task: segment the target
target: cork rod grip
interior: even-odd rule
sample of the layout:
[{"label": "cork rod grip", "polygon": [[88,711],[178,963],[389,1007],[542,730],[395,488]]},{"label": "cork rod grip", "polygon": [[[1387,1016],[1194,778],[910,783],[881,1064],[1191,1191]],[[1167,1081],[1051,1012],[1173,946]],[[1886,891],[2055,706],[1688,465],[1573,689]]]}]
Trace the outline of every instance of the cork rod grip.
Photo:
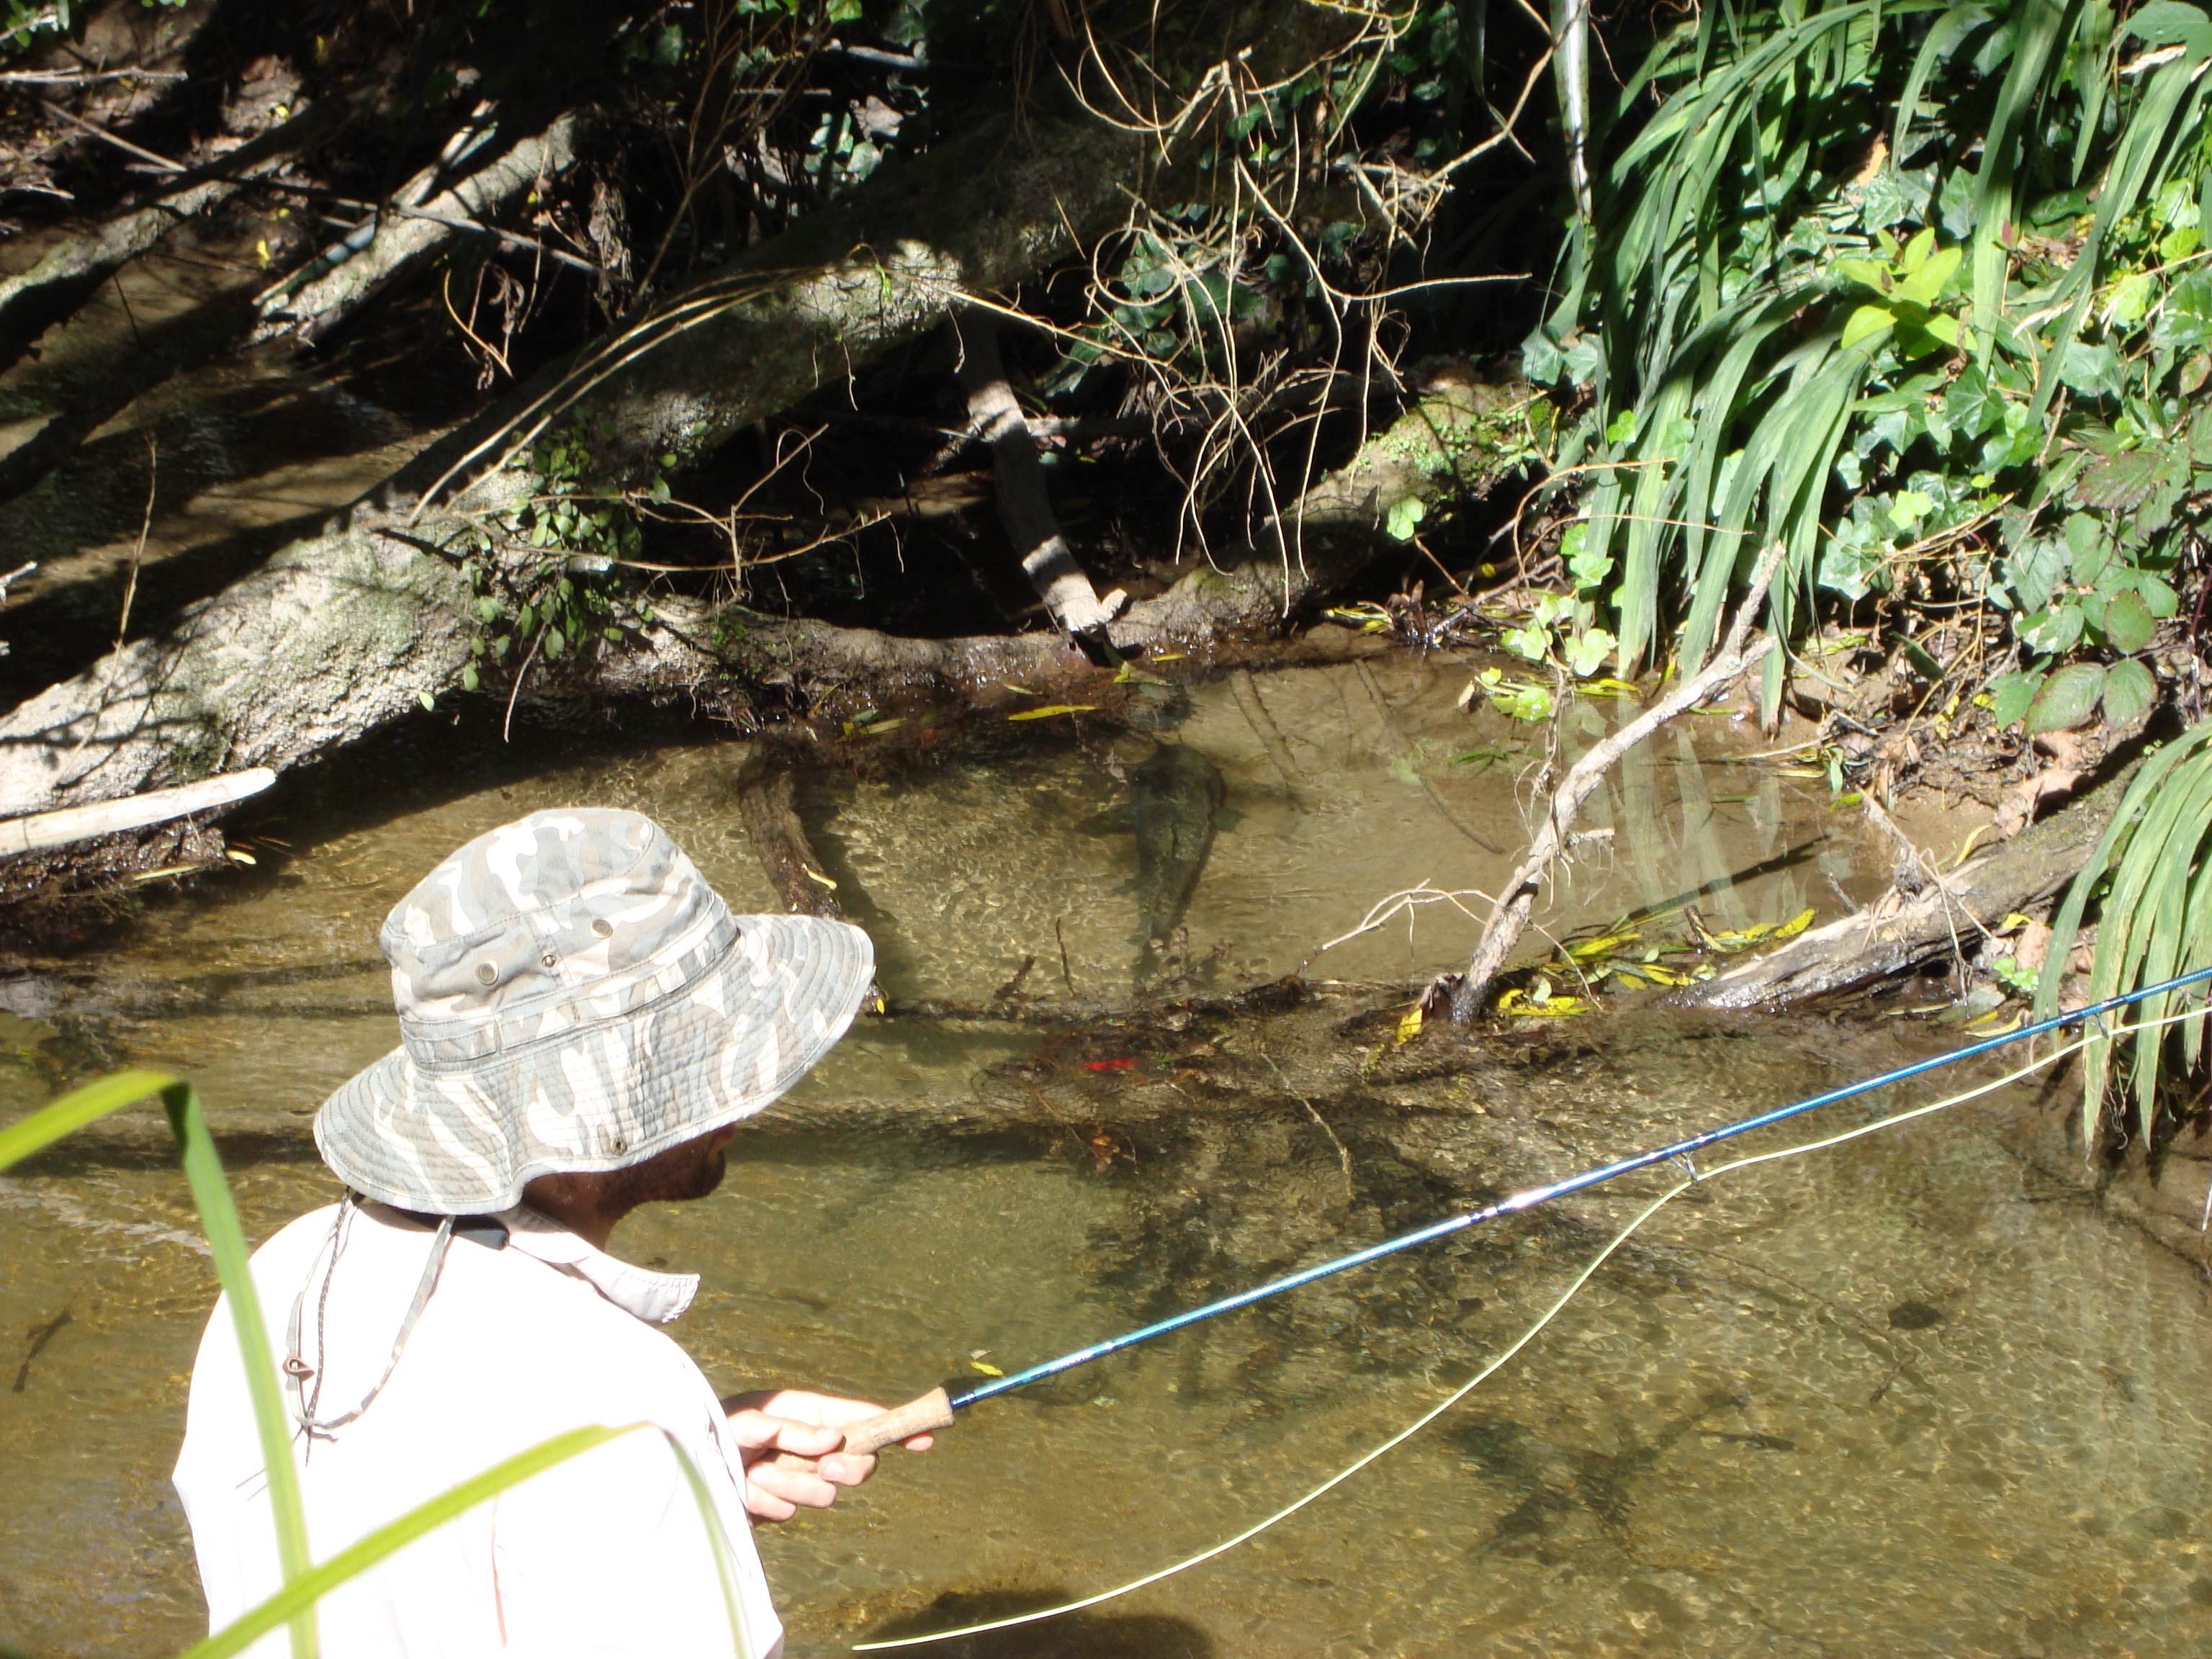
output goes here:
[{"label": "cork rod grip", "polygon": [[945,1388],[939,1387],[914,1400],[847,1429],[842,1450],[866,1454],[917,1434],[951,1427],[955,1419]]}]

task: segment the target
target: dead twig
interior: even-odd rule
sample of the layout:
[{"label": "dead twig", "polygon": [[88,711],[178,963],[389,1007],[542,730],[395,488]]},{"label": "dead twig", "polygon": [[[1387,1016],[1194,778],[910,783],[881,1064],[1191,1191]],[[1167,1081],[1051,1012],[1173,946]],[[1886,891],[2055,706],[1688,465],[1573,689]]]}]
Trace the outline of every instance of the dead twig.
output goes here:
[{"label": "dead twig", "polygon": [[1583,805],[1615,762],[1670,720],[1730,683],[1775,647],[1771,635],[1750,646],[1747,637],[1781,558],[1779,544],[1763,556],[1721,650],[1707,665],[1592,748],[1570,769],[1552,797],[1547,813],[1534,836],[1528,854],[1504,886],[1466,972],[1449,990],[1449,1012],[1455,1024],[1470,1022],[1489,987],[1526,927],[1538,887],[1566,847],[1570,832]]}]

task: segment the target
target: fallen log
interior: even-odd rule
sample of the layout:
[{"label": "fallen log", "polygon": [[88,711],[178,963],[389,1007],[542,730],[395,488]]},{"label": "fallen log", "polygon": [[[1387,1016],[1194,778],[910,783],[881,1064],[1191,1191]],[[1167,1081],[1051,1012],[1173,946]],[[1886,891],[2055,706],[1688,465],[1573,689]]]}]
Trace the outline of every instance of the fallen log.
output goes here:
[{"label": "fallen log", "polygon": [[1746,1009],[1803,999],[1880,980],[1951,953],[2012,912],[2031,910],[2053,898],[2079,871],[2114,814],[2133,770],[2131,765],[2056,813],[1908,896],[1893,889],[1874,905],[1801,935],[1778,949],[1741,960],[1713,978],[1675,993],[1670,1000],[1681,1006],[1723,1009]]},{"label": "fallen log", "polygon": [[256,342],[286,335],[306,346],[333,331],[395,283],[463,236],[499,236],[490,223],[543,180],[563,172],[574,162],[580,120],[566,113],[542,131],[520,140],[441,191],[438,185],[453,169],[492,143],[496,129],[487,122],[461,131],[438,161],[411,178],[360,228],[295,273],[256,295]]},{"label": "fallen log", "polygon": [[826,876],[796,811],[793,775],[788,763],[767,757],[757,746],[741,764],[738,781],[738,813],[757,860],[790,913],[830,919],[841,919],[844,913],[835,896],[835,883]]},{"label": "fallen log", "polygon": [[263,568],[184,614],[164,638],[136,641],[0,720],[0,812],[28,813],[191,780],[222,767],[295,765],[378,728],[456,686],[468,662],[473,598],[453,546],[483,523],[531,500],[536,483],[525,467],[506,467],[518,422],[550,422],[562,408],[589,416],[600,433],[594,474],[611,478],[646,477],[663,453],[682,463],[707,453],[742,426],[798,401],[828,374],[931,330],[966,290],[1006,289],[1110,223],[1146,155],[1139,139],[1071,123],[1036,122],[1018,149],[1002,130],[979,131],[876,178],[721,274],[688,289],[587,359],[586,370],[556,369],[428,452],[321,535],[292,544]]}]

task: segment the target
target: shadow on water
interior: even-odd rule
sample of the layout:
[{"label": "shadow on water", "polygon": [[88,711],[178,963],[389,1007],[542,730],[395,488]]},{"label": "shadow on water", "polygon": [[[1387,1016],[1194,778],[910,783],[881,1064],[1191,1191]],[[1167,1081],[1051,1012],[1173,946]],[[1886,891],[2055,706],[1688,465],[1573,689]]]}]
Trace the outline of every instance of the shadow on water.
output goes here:
[{"label": "shadow on water", "polygon": [[[1082,1613],[957,1641],[931,1644],[926,1650],[944,1659],[1211,1659],[1218,1650],[1200,1626],[1180,1618],[1155,1614],[1102,1614]],[[1072,1592],[1060,1589],[1034,1591],[1000,1589],[944,1592],[921,1610],[887,1619],[866,1632],[870,1640],[892,1639],[1012,1616],[1072,1600]]]}]

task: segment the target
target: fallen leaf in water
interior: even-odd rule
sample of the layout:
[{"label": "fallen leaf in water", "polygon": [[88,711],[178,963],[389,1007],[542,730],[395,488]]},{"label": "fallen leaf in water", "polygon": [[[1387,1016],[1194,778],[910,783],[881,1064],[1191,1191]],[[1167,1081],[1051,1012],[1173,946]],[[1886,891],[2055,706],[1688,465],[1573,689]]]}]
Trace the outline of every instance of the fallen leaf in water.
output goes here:
[{"label": "fallen leaf in water", "polygon": [[1589,1000],[1577,996],[1552,994],[1540,1000],[1517,988],[1506,991],[1498,1000],[1496,1006],[1498,1012],[1524,1018],[1565,1018],[1583,1013],[1590,1006]]},{"label": "fallen leaf in water", "polygon": [[1803,933],[1809,927],[1815,917],[1815,910],[1808,907],[1775,929],[1772,935],[1773,940],[1779,941],[1793,938]]},{"label": "fallen leaf in water", "polygon": [[1052,704],[1032,709],[1016,712],[1006,716],[1010,721],[1024,721],[1068,714],[1095,711],[1096,705]]},{"label": "fallen leaf in water", "polygon": [[1656,963],[1616,961],[1607,965],[1606,971],[1617,977],[1627,976],[1663,988],[1679,988],[1694,982],[1692,974]]},{"label": "fallen leaf in water", "polygon": [[1424,1012],[1422,1002],[1417,1000],[1401,1016],[1396,1026],[1395,1042],[1401,1045],[1418,1036],[1423,1028]]},{"label": "fallen leaf in water", "polygon": [[1002,1369],[981,1360],[971,1358],[967,1362],[969,1367],[975,1371],[989,1377],[1002,1377],[1006,1374]]}]

